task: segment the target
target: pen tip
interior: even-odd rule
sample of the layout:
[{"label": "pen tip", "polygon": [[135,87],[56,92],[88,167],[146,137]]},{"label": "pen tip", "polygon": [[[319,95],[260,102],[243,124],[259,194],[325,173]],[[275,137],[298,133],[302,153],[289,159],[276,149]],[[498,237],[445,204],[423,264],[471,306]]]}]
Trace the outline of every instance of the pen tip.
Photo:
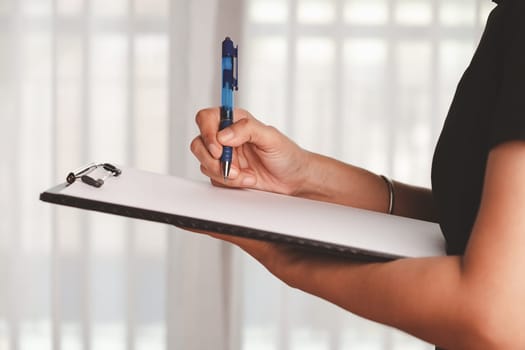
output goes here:
[{"label": "pen tip", "polygon": [[225,183],[229,175],[231,166],[231,162],[227,161],[226,161],[222,163],[222,174],[225,181]]}]

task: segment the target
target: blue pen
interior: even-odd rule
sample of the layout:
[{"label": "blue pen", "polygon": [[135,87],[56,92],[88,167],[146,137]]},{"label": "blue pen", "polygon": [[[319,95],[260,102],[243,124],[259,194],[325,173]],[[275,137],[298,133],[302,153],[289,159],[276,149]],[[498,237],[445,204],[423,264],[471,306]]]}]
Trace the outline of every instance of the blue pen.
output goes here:
[{"label": "blue pen", "polygon": [[[220,122],[219,129],[221,130],[233,124],[233,108],[234,106],[233,91],[238,89],[238,49],[230,38],[226,37],[222,44],[222,89],[220,117]],[[228,179],[232,161],[232,147],[224,146],[221,158],[221,165],[224,179]]]}]

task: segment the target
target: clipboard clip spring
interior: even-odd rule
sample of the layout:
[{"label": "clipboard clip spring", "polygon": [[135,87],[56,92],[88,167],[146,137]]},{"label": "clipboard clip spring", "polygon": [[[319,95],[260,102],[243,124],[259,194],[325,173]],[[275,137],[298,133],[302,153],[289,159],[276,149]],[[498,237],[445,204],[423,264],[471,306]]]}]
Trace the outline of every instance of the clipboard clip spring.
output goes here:
[{"label": "clipboard clip spring", "polygon": [[[94,187],[99,188],[104,184],[105,180],[111,176],[116,177],[121,176],[122,170],[113,165],[109,163],[91,163],[86,166],[69,173],[66,178],[67,184],[73,184],[76,180],[80,178],[82,182]],[[96,179],[88,175],[98,168],[103,168],[107,173],[107,175],[101,178]]]}]

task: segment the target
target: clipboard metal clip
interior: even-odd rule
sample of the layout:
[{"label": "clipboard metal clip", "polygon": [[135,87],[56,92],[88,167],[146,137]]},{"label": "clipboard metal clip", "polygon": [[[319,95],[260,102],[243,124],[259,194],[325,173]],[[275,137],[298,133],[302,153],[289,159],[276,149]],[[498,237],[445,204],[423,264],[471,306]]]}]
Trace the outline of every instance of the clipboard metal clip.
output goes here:
[{"label": "clipboard metal clip", "polygon": [[[86,166],[69,173],[66,178],[67,184],[73,184],[76,180],[80,178],[82,182],[94,187],[99,188],[104,184],[105,180],[111,176],[116,177],[122,174],[122,170],[113,165],[109,163],[91,163]],[[88,175],[98,168],[104,169],[107,173],[104,177],[96,179]]]}]

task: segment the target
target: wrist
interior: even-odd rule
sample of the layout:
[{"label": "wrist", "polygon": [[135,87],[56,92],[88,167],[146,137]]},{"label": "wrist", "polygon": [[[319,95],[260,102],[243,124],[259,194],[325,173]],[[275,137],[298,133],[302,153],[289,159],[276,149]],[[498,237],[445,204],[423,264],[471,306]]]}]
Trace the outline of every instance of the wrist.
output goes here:
[{"label": "wrist", "polygon": [[328,192],[326,187],[328,179],[328,175],[331,171],[329,164],[329,158],[320,155],[309,151],[304,150],[303,159],[301,163],[301,168],[297,171],[301,174],[297,183],[296,188],[292,191],[291,195],[304,198],[320,200],[325,200],[324,198]]},{"label": "wrist", "polygon": [[380,176],[361,168],[327,157],[313,153],[310,153],[304,172],[305,174],[302,184],[293,195],[300,197],[344,205],[381,212],[385,212],[389,203],[388,192],[384,181]]}]

